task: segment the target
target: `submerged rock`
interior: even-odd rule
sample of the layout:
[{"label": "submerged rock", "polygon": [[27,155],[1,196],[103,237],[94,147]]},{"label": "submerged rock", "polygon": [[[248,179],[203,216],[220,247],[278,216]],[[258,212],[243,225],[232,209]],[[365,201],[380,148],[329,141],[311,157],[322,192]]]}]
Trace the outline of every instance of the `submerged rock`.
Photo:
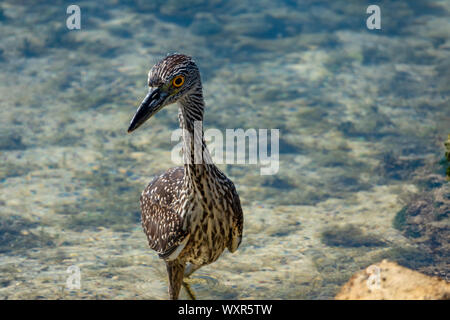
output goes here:
[{"label": "submerged rock", "polygon": [[450,251],[450,184],[444,184],[444,185],[429,192],[425,192],[406,205],[403,209],[398,212],[393,222],[393,226],[397,229],[415,245],[418,245],[423,251],[432,255],[435,262],[434,270],[420,270],[426,273],[435,274],[437,269],[441,273],[448,274],[450,270],[450,262],[449,264]]},{"label": "submerged rock", "polygon": [[383,239],[381,239],[375,235],[364,232],[360,227],[353,225],[347,225],[345,226],[333,226],[326,229],[322,231],[321,238],[322,242],[329,246],[356,247],[368,247],[385,246],[386,244]]},{"label": "submerged rock", "polygon": [[450,299],[450,283],[436,277],[430,277],[420,273],[401,266],[395,263],[384,260],[381,262],[370,266],[364,270],[358,272],[341,288],[340,292],[336,295],[335,299],[340,300],[431,300]]},{"label": "submerged rock", "polygon": [[447,163],[446,173],[447,177],[447,180],[450,180],[450,135],[449,133],[447,141],[445,143],[446,150],[445,155]]},{"label": "submerged rock", "polygon": [[53,238],[48,234],[42,230],[37,231],[38,222],[34,222],[17,215],[13,215],[11,216],[0,216],[0,254],[9,253],[7,254],[22,252],[30,248],[41,247],[39,248],[48,247],[52,247],[54,244]]}]

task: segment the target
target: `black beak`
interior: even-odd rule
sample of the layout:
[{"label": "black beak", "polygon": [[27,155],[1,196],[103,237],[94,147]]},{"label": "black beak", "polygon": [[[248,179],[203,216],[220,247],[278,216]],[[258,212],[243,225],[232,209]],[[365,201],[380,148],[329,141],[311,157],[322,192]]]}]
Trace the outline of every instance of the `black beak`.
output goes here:
[{"label": "black beak", "polygon": [[140,105],[131,121],[128,129],[128,133],[129,133],[135,130],[139,127],[147,120],[155,114],[161,109],[163,100],[161,96],[161,92],[159,88],[155,88],[150,90]]}]

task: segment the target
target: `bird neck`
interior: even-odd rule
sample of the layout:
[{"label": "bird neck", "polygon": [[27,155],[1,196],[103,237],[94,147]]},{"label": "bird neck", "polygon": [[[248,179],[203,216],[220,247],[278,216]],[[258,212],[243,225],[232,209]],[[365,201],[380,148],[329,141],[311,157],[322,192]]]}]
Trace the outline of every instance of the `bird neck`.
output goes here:
[{"label": "bird neck", "polygon": [[198,194],[204,194],[206,186],[203,182],[211,173],[215,166],[208,150],[204,139],[203,122],[204,101],[201,91],[197,91],[197,93],[191,94],[179,100],[179,120],[182,131],[183,146],[184,176],[184,183],[186,189]]}]

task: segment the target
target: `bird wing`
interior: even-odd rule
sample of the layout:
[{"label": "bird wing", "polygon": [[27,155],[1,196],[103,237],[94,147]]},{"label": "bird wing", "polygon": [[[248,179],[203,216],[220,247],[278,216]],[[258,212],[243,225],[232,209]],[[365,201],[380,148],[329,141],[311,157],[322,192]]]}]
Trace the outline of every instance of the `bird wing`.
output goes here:
[{"label": "bird wing", "polygon": [[236,251],[242,241],[243,229],[244,218],[239,196],[235,188],[233,183],[230,181],[232,185],[232,201],[231,205],[232,209],[232,219],[231,238],[230,236],[231,241],[229,242],[228,247],[229,251],[232,252]]},{"label": "bird wing", "polygon": [[187,232],[182,229],[183,219],[176,211],[176,207],[178,203],[184,172],[183,168],[178,167],[169,170],[161,176],[157,177],[151,181],[142,194],[140,199],[142,219],[142,225],[147,236],[150,248],[158,252],[160,258],[171,260],[173,259],[172,253],[176,252],[179,254],[180,250],[176,249],[181,245],[185,246],[186,242]]}]

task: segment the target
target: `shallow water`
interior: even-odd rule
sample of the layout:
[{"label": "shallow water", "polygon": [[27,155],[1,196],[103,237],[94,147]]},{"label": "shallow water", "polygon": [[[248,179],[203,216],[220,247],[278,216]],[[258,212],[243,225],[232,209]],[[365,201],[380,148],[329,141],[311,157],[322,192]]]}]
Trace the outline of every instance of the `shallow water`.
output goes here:
[{"label": "shallow water", "polygon": [[[152,177],[173,166],[170,152],[177,142],[171,142],[171,132],[178,127],[176,106],[167,107],[132,135],[126,134],[127,125],[145,93],[148,68],[171,51],[193,55],[201,70],[206,102],[205,128],[280,129],[280,161],[278,174],[260,176],[260,165],[218,165],[236,183],[245,215],[245,235],[241,246],[235,254],[226,253],[215,263],[194,273],[191,283],[199,299],[331,299],[354,272],[386,257],[416,270],[448,278],[450,261],[446,257],[427,254],[392,223],[408,200],[445,184],[444,142],[450,132],[450,1],[381,2],[381,30],[366,29],[367,4],[360,1],[261,1],[257,7],[249,1],[199,1],[183,4],[177,1],[81,1],[81,30],[66,29],[66,1],[57,1],[47,4],[6,0],[0,4],[0,299],[166,299],[166,267],[148,247],[140,225],[139,194]],[[81,289],[67,289],[67,268],[74,265],[81,269]],[[429,183],[429,174],[438,175],[439,184]]]}]

